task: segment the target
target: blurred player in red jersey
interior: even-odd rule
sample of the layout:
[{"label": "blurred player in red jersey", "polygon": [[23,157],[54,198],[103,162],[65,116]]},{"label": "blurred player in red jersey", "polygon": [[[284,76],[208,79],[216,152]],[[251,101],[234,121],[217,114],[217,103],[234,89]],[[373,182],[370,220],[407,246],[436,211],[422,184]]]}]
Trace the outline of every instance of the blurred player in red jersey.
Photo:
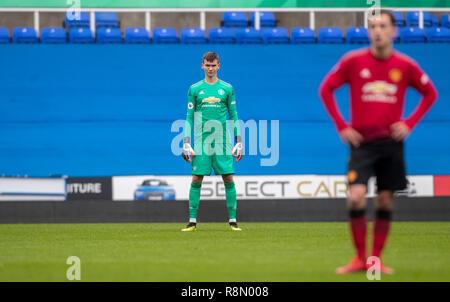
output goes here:
[{"label": "blurred player in red jersey", "polygon": [[[380,14],[369,19],[369,37],[372,45],[368,48],[350,52],[344,56],[326,77],[320,88],[320,95],[327,110],[335,124],[342,140],[350,145],[350,158],[348,164],[348,174],[349,192],[347,201],[350,227],[357,255],[347,266],[336,269],[336,273],[343,274],[366,270],[366,243],[367,225],[366,204],[367,184],[370,177],[375,173],[377,180],[377,195],[374,200],[376,212],[375,214],[372,256],[380,257],[387,238],[390,226],[394,192],[405,189],[407,184],[404,157],[404,141],[413,129],[437,99],[437,92],[430,79],[412,59],[394,50],[392,45],[396,30],[392,13],[381,9]],[[349,83],[351,98],[351,122],[347,123],[339,112],[333,92],[345,83]],[[424,96],[415,110],[407,119],[402,119],[405,92],[410,85]],[[393,274],[393,270],[381,263],[381,273]]]}]

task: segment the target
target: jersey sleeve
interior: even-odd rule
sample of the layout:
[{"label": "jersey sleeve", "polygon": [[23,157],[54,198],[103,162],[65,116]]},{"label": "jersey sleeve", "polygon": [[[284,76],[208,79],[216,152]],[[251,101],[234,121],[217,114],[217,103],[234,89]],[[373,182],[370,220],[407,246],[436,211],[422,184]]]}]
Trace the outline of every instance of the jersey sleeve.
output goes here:
[{"label": "jersey sleeve", "polygon": [[187,97],[188,99],[187,109],[187,113],[185,125],[185,132],[184,136],[186,139],[186,137],[190,138],[193,129],[194,119],[194,115],[196,107],[196,97],[193,91],[192,87],[190,87],[188,93]]},{"label": "jersey sleeve", "polygon": [[240,136],[241,136],[238,116],[236,108],[236,102],[234,88],[231,87],[229,93],[228,92],[227,103],[228,111],[230,120],[233,122],[233,132],[235,137]]},{"label": "jersey sleeve", "polygon": [[427,74],[412,60],[409,65],[408,71],[409,79],[409,85],[413,87],[423,96],[419,104],[408,118],[405,119],[405,123],[407,124],[410,129],[413,129],[424,116],[434,103],[437,98],[437,92],[435,87],[432,82],[429,78]]},{"label": "jersey sleeve", "polygon": [[332,87],[330,88],[336,89],[340,88],[343,84],[348,83],[351,75],[350,73],[351,71],[351,58],[349,55],[345,55],[347,56],[342,57],[339,61],[326,76],[324,82],[326,82],[328,86]]},{"label": "jersey sleeve", "polygon": [[332,119],[337,127],[338,131],[340,131],[348,127],[348,123],[344,119],[338,108],[336,100],[333,92],[344,84],[349,82],[349,80],[351,73],[351,60],[347,57],[342,58],[327,75],[321,85],[319,90],[319,94],[326,109]]}]

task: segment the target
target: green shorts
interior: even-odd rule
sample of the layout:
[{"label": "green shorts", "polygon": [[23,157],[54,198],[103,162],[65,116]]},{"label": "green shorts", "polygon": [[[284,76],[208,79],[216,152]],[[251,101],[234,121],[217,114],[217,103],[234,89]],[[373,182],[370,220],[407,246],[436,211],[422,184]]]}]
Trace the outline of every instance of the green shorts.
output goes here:
[{"label": "green shorts", "polygon": [[197,155],[193,157],[192,168],[192,175],[211,175],[211,169],[215,170],[214,171],[215,175],[234,174],[234,162],[232,154],[231,155],[232,148],[231,144],[217,144],[216,148],[213,146],[204,144],[202,152],[199,152],[200,148],[194,145],[194,151]]}]

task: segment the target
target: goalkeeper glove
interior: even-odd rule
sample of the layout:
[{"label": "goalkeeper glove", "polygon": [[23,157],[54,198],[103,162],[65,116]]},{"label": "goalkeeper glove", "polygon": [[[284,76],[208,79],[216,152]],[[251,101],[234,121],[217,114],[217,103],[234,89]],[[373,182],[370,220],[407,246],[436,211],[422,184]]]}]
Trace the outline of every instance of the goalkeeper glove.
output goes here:
[{"label": "goalkeeper glove", "polygon": [[191,154],[193,158],[195,155],[195,153],[190,144],[190,139],[191,138],[188,137],[184,138],[183,150],[182,151],[182,156],[184,160],[190,163],[192,161]]},{"label": "goalkeeper glove", "polygon": [[243,156],[243,146],[241,140],[241,136],[237,136],[235,139],[236,143],[233,149],[232,150],[232,154],[235,158],[236,156],[236,162],[238,162]]}]

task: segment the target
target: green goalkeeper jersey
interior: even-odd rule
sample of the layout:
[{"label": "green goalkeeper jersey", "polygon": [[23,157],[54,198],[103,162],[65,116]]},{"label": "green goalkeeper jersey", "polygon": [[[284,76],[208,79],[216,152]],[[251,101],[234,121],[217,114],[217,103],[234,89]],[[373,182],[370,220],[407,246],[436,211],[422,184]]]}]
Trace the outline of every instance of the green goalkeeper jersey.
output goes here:
[{"label": "green goalkeeper jersey", "polygon": [[[209,84],[204,80],[192,85],[189,89],[188,94],[188,106],[185,130],[185,137],[191,137],[191,133],[194,125],[194,115],[195,117],[195,127],[194,142],[215,141],[215,143],[230,143],[227,127],[227,112],[232,123],[231,126],[235,137],[240,135],[240,130],[236,108],[235,94],[232,86],[219,78],[215,84]],[[213,134],[213,140],[211,137]]]}]

